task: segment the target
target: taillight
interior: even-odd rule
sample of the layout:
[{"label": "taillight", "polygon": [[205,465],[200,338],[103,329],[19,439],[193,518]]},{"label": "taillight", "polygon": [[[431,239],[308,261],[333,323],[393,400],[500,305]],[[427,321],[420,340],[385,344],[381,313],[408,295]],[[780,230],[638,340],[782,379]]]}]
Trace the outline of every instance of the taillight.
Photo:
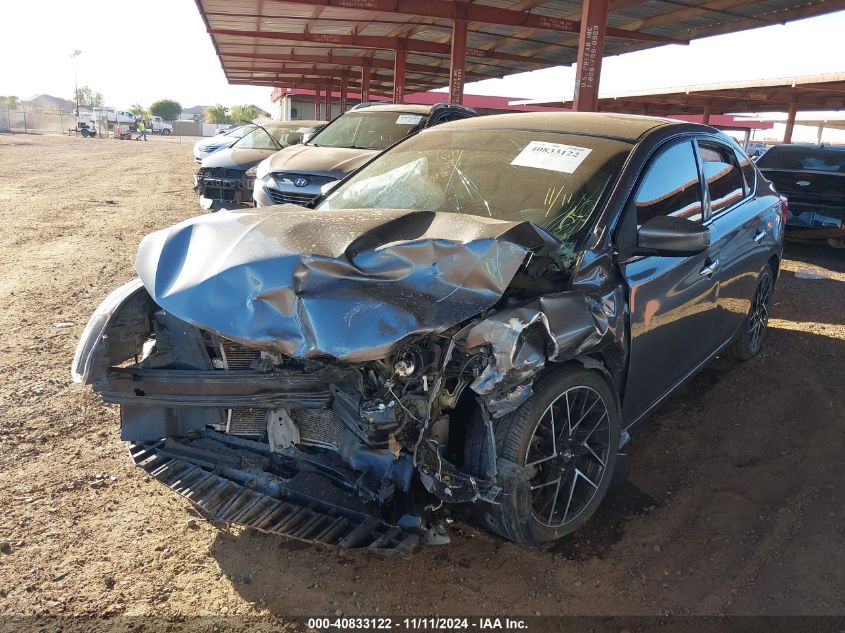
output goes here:
[{"label": "taillight", "polygon": [[789,209],[788,200],[784,195],[780,195],[781,218],[783,223],[785,223],[787,219]]}]

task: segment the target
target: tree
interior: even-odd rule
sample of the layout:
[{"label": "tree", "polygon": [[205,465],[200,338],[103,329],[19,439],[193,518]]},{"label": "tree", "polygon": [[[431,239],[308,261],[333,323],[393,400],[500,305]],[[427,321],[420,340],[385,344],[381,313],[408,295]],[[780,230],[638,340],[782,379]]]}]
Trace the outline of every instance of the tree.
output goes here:
[{"label": "tree", "polygon": [[149,117],[150,111],[144,108],[140,103],[137,103],[132,105],[129,111],[136,116],[140,118],[144,118]]},{"label": "tree", "polygon": [[10,95],[8,96],[0,96],[0,105],[8,106],[11,107],[15,107],[19,105],[19,97]]},{"label": "tree", "polygon": [[229,113],[230,119],[235,122],[252,121],[258,117],[257,109],[251,105],[237,105],[230,108]]},{"label": "tree", "polygon": [[182,107],[180,103],[176,101],[168,99],[162,99],[151,104],[150,109],[150,113],[154,116],[158,116],[167,121],[173,121],[178,119],[182,111]]},{"label": "tree", "polygon": [[103,106],[104,100],[102,93],[97,92],[95,93],[89,86],[83,86],[76,89],[75,88],[73,100],[78,102],[81,105],[96,107]]},{"label": "tree", "polygon": [[207,108],[205,112],[205,121],[209,123],[215,123],[220,124],[231,123],[231,120],[225,109],[221,104],[217,104],[216,106]]}]

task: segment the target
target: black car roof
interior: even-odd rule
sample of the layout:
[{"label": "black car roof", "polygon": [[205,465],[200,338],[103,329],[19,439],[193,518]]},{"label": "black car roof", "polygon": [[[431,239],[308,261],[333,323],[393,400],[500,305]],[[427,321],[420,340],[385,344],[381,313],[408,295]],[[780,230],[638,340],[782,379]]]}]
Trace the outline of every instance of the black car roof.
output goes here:
[{"label": "black car roof", "polygon": [[706,125],[690,123],[666,118],[604,113],[568,112],[531,113],[513,113],[478,117],[440,124],[436,129],[441,130],[456,128],[463,130],[473,129],[482,130],[516,129],[571,133],[615,138],[636,141],[650,132],[665,127],[666,131],[695,132],[710,134],[719,133],[716,129]]},{"label": "black car roof", "polygon": [[773,145],[770,149],[776,149],[779,151],[787,151],[798,150],[805,151],[809,150],[824,151],[845,151],[845,146],[839,145],[800,143],[796,143],[794,144],[785,144]]}]

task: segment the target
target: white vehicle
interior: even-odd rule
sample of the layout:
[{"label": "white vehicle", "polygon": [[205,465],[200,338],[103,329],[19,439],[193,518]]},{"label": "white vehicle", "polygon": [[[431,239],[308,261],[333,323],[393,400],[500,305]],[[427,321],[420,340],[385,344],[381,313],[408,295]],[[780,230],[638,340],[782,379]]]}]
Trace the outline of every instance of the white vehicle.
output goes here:
[{"label": "white vehicle", "polygon": [[231,146],[238,140],[254,129],[253,124],[235,126],[222,134],[218,134],[210,138],[203,138],[196,142],[193,149],[195,162],[201,163],[204,158],[217,151]]},{"label": "white vehicle", "polygon": [[148,126],[153,134],[169,135],[173,133],[173,128],[171,124],[167,123],[159,116],[151,116],[148,120]]},{"label": "white vehicle", "polygon": [[114,117],[114,121],[117,123],[122,123],[135,124],[139,118],[132,113],[127,111],[113,111]]},{"label": "white vehicle", "polygon": [[112,108],[104,107],[95,107],[81,106],[79,109],[79,118],[90,121],[105,122],[109,130],[113,128],[115,124],[128,124],[134,132],[135,131],[138,118],[130,112],[126,111],[118,111]]},{"label": "white vehicle", "polygon": [[97,137],[98,127],[96,120],[91,116],[80,113],[80,116],[77,118],[75,130],[83,137]]}]

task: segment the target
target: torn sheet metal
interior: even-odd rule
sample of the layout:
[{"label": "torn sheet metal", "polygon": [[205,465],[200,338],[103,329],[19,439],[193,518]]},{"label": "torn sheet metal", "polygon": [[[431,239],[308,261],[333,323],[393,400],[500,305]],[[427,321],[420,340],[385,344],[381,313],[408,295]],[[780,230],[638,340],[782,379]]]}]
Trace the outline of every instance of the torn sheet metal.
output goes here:
[{"label": "torn sheet metal", "polygon": [[245,345],[271,347],[296,358],[328,356],[350,363],[385,358],[397,342],[415,335],[439,333],[495,305],[530,251],[544,255],[560,247],[559,241],[532,223],[503,221],[462,214],[394,210],[316,211],[288,205],[196,217],[143,238],[136,261],[136,271],[153,300],[168,312],[189,323]]},{"label": "torn sheet metal", "polygon": [[468,331],[465,345],[470,349],[488,345],[493,353],[484,370],[470,386],[472,390],[482,396],[492,415],[498,418],[514,410],[532,394],[532,382],[548,361],[561,362],[597,348],[606,339],[612,339],[616,337],[618,295],[621,290],[617,289],[600,298],[578,291],[561,293],[538,298],[515,308],[503,310],[477,324]]}]

